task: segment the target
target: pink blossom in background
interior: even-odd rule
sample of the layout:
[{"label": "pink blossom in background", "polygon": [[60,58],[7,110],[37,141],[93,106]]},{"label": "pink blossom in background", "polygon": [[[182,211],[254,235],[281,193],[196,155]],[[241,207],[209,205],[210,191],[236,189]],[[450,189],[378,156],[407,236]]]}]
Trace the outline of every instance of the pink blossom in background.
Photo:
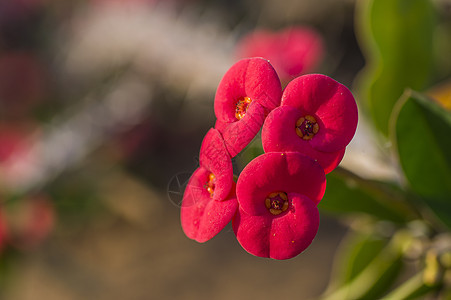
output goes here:
[{"label": "pink blossom in background", "polygon": [[[44,194],[40,194],[25,197],[8,205],[3,205],[3,214],[1,217],[8,229],[8,244],[22,250],[27,250],[32,249],[39,245],[50,233],[54,227],[56,215],[51,199]],[[0,185],[5,183],[6,180],[22,180],[19,175],[15,176],[13,169],[17,162],[27,157],[33,142],[33,134],[38,129],[33,123],[9,123],[0,125]]]},{"label": "pink blossom in background", "polygon": [[262,130],[262,143],[265,152],[296,151],[303,153],[318,161],[327,174],[333,170],[340,162],[344,154],[345,148],[354,136],[358,119],[357,105],[352,94],[346,87],[327,76],[318,74],[302,75],[290,82],[284,90],[280,107],[271,112],[268,116]]},{"label": "pink blossom in background", "polygon": [[207,241],[216,235],[230,222],[236,211],[238,205],[235,194],[235,185],[233,181],[233,169],[231,159],[225,147],[224,142],[219,132],[215,129],[210,129],[203,141],[200,152],[200,167],[195,170],[188,183],[183,197],[181,211],[181,222],[184,233],[190,238],[202,243]]},{"label": "pink blossom in background", "polygon": [[27,151],[31,147],[32,141],[28,138],[34,125],[21,125],[12,123],[14,124],[0,124],[0,174],[3,164],[3,167],[8,164],[8,161]]},{"label": "pink blossom in background", "polygon": [[325,174],[321,166],[308,157],[296,152],[280,152],[276,153],[267,153],[257,157],[246,166],[241,173],[237,183],[237,197],[239,204],[239,210],[233,221],[233,228],[239,242],[244,249],[253,255],[278,259],[289,259],[299,254],[310,245],[317,232],[319,225],[319,214],[316,206],[323,197],[326,186]]},{"label": "pink blossom in background", "polygon": [[262,29],[254,31],[243,37],[239,42],[236,49],[237,56],[241,58],[248,57],[262,57],[269,60],[276,70],[283,82],[287,82],[292,79],[302,74],[312,72],[322,61],[324,54],[324,47],[322,38],[318,32],[312,28],[306,27],[299,26],[295,27],[290,27],[277,32]]},{"label": "pink blossom in background", "polygon": [[242,59],[234,64],[226,73],[219,84],[215,97],[214,109],[217,120],[215,128],[219,130],[224,138],[226,147],[231,157],[235,156],[248,145],[260,129],[267,114],[279,105],[282,92],[280,81],[277,74],[272,66],[267,60],[260,58]]}]

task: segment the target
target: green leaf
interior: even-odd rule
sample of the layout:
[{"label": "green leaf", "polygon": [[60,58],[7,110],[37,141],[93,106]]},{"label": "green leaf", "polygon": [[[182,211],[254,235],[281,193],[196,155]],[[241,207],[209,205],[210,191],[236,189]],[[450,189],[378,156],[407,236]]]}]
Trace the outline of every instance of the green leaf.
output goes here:
[{"label": "green leaf", "polygon": [[99,195],[98,187],[99,181],[98,179],[93,179],[93,175],[88,175],[84,172],[79,172],[69,173],[56,179],[51,184],[46,187],[46,191],[52,200],[58,215],[64,220],[64,224],[66,225],[78,227],[84,225],[87,220],[98,217],[100,212],[105,212],[105,207]]},{"label": "green leaf", "polygon": [[345,282],[349,282],[353,280],[357,275],[361,273],[364,269],[374,258],[383,248],[387,243],[387,241],[381,238],[378,238],[373,235],[369,236],[361,236],[359,240],[358,238],[355,242],[353,249],[349,249],[347,255],[349,254],[347,267],[343,275]]},{"label": "green leaf", "polygon": [[338,214],[367,214],[381,220],[387,220],[399,223],[405,222],[413,218],[413,213],[410,209],[403,201],[403,194],[393,186],[386,183],[367,180],[363,179],[352,173],[342,168],[337,168],[335,171],[327,175],[327,186],[325,196],[317,207],[322,211]]},{"label": "green leaf", "polygon": [[418,194],[428,207],[447,225],[451,228],[451,113],[445,110],[431,100],[419,94],[409,90],[402,97],[393,115],[392,138],[397,151],[399,161],[412,191]]},{"label": "green leaf", "polygon": [[321,299],[326,300],[359,299],[379,299],[391,286],[398,276],[403,265],[402,254],[406,245],[410,243],[412,239],[411,235],[403,231],[398,231],[386,247],[384,247],[364,269],[348,283],[340,287],[332,293],[328,294]]},{"label": "green leaf", "polygon": [[358,79],[360,87],[360,95],[366,102],[378,129],[388,136],[389,117],[396,102],[407,87],[418,90],[425,88],[431,78],[433,69],[433,35],[437,18],[430,0],[362,0],[357,10],[356,23],[357,36],[367,61],[367,65]]},{"label": "green leaf", "polygon": [[424,296],[432,291],[437,290],[440,286],[439,284],[433,285],[428,285],[424,282],[423,277],[423,273],[421,272],[414,276],[397,288],[384,297],[384,300],[397,300],[401,299],[406,300],[420,299],[420,296],[422,300]]},{"label": "green leaf", "polygon": [[343,240],[340,245],[335,256],[334,262],[334,266],[330,282],[326,292],[336,290],[339,286],[347,284],[352,281],[355,277],[363,271],[366,267],[381,251],[387,243],[386,239],[378,236],[372,229],[365,232],[359,232],[351,231]]},{"label": "green leaf", "polygon": [[451,287],[447,286],[445,286],[445,288],[441,291],[440,296],[439,300],[440,299],[447,300],[451,300]]}]

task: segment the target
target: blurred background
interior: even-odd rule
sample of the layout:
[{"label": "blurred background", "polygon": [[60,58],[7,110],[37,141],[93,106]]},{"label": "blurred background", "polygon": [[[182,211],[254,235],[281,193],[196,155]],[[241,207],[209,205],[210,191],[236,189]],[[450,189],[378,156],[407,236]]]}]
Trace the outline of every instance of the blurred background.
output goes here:
[{"label": "blurred background", "polygon": [[[315,298],[325,291],[333,268],[334,255],[350,225],[357,226],[354,218],[339,218],[321,210],[321,226],[313,243],[302,255],[287,261],[276,261],[254,257],[243,250],[236,240],[230,226],[206,244],[198,244],[184,235],[179,222],[180,205],[185,184],[197,165],[202,138],[215,121],[213,101],[216,88],[223,75],[232,64],[247,54],[239,51],[245,37],[256,30],[266,30],[274,34],[294,26],[308,27],[319,38],[321,46],[314,49],[309,65],[281,78],[283,83],[305,72],[316,72],[328,75],[352,89],[365,61],[356,37],[355,23],[356,1],[272,0],[255,1],[247,0],[91,0],[65,1],[43,0],[0,0],[0,248],[0,299],[188,299]],[[356,138],[350,146],[342,166],[367,178],[399,181],[397,167],[390,164],[391,158],[382,151],[386,146],[369,127],[366,117],[362,116]],[[435,7],[449,28],[451,1],[434,1]],[[434,80],[438,82],[451,74],[450,56],[444,58]],[[254,147],[234,160],[238,171],[256,151]],[[378,227],[383,234],[391,235],[385,223]],[[443,49],[451,49],[449,40]],[[415,272],[407,268],[406,275]]]}]

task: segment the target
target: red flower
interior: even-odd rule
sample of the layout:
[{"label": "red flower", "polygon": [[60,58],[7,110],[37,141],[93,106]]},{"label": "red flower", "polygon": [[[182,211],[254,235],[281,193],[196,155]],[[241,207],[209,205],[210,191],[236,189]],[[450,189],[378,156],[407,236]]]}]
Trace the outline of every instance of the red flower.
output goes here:
[{"label": "red flower", "polygon": [[200,167],[194,172],[189,181],[184,194],[181,210],[181,222],[183,230],[188,237],[199,242],[205,242],[212,238],[217,234],[229,223],[236,211],[238,206],[235,194],[235,187],[233,181],[233,169],[231,159],[225,147],[224,142],[219,132],[215,129],[210,129],[205,137],[201,147],[200,156]]},{"label": "red flower", "polygon": [[279,105],[282,92],[280,81],[275,71],[271,65],[267,60],[261,58],[241,59],[228,70],[219,84],[215,97],[215,102],[214,107],[217,120],[215,128],[219,130],[223,136],[226,147],[231,157],[233,157],[246,147],[258,132],[262,125],[267,114]]},{"label": "red flower", "polygon": [[233,220],[233,228],[239,242],[244,249],[253,255],[278,259],[289,259],[299,254],[310,245],[317,232],[319,224],[319,214],[316,206],[324,195],[326,184],[326,179],[323,169],[310,158],[296,152],[289,152],[285,153],[266,153],[256,158],[247,165],[240,175],[237,185],[237,196],[239,204],[239,211]]},{"label": "red flower", "polygon": [[334,169],[340,162],[344,154],[345,148],[353,137],[357,126],[358,116],[357,107],[353,95],[345,86],[324,75],[312,74],[299,77],[290,82],[284,91],[282,97],[281,106],[271,112],[266,119],[262,132],[262,142],[265,152],[297,151],[309,156],[318,162],[324,169],[327,174]]},{"label": "red flower", "polygon": [[239,57],[263,57],[271,61],[272,64],[283,81],[287,81],[295,77],[312,71],[319,63],[322,59],[324,50],[323,42],[321,37],[314,29],[306,27],[291,27],[278,32],[274,32],[266,30],[256,30],[244,37],[239,43],[237,47],[237,53]]}]

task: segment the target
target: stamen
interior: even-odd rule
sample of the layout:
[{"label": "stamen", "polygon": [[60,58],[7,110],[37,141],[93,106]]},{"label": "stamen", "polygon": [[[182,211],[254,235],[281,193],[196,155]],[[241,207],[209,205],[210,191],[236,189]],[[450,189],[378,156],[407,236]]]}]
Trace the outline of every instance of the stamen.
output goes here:
[{"label": "stamen", "polygon": [[243,97],[237,102],[236,107],[235,116],[238,120],[242,119],[245,115],[247,111],[249,105],[252,101],[252,99],[248,97]]},{"label": "stamen", "polygon": [[295,128],[297,135],[305,140],[309,140],[313,138],[315,134],[317,134],[319,130],[319,125],[314,117],[310,115],[306,115],[305,117],[302,117],[297,120]]},{"label": "stamen", "polygon": [[206,190],[210,193],[210,197],[213,198],[214,194],[215,185],[216,179],[214,174],[212,173],[210,173],[208,177],[208,180],[205,185]]},{"label": "stamen", "polygon": [[287,194],[283,192],[274,192],[269,194],[265,200],[265,204],[266,208],[270,211],[270,213],[274,215],[278,215],[287,210],[289,205],[288,200]]}]

